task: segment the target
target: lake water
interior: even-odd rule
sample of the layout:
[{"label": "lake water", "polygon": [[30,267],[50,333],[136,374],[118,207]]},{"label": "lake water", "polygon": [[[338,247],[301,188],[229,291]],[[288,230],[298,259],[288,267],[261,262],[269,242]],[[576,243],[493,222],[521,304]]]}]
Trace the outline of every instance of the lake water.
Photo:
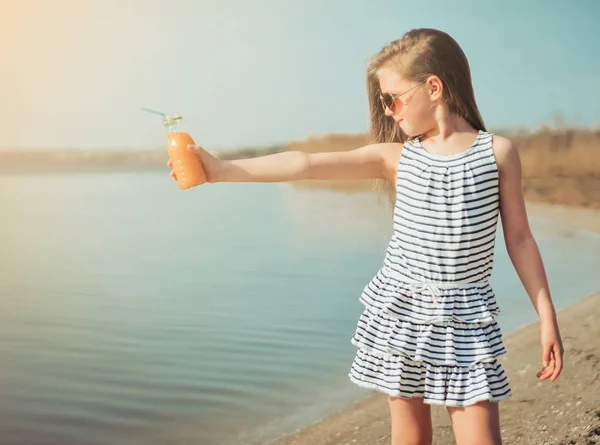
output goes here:
[{"label": "lake water", "polygon": [[[346,377],[355,349],[349,342],[362,307],[358,300],[361,290],[381,264],[391,228],[388,210],[372,195],[303,190],[284,184],[214,184],[180,192],[165,171],[9,174],[0,176],[0,434],[0,444],[50,445],[264,444],[370,393],[351,384]],[[600,237],[591,233],[570,230],[548,219],[530,219],[546,265],[555,304],[559,309],[600,288]],[[536,319],[536,314],[507,257],[499,225],[493,283],[502,312],[499,323],[506,334]]]}]

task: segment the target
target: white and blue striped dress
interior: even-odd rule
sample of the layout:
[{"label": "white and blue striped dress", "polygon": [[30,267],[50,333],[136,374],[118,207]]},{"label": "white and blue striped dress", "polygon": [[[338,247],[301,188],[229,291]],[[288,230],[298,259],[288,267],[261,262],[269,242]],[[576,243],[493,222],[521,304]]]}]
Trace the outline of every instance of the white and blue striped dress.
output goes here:
[{"label": "white and blue striped dress", "polygon": [[402,398],[423,397],[425,403],[453,406],[468,406],[484,400],[496,402],[511,397],[511,390],[504,368],[497,358],[506,352],[496,316],[500,313],[489,279],[492,271],[496,231],[499,214],[499,175],[492,148],[492,133],[480,131],[475,142],[468,150],[452,155],[437,155],[428,153],[417,138],[406,142],[398,166],[396,202],[394,212],[394,230],[381,268],[363,290],[360,300],[365,307],[351,341],[358,348],[348,376],[356,384]]}]

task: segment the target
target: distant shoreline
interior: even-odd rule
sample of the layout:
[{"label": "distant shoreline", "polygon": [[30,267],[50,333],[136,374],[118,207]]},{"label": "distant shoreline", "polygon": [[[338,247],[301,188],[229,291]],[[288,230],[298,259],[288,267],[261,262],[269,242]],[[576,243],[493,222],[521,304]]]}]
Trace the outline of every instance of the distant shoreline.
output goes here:
[{"label": "distant shoreline", "polygon": [[[57,165],[69,165],[92,164],[98,167],[116,165],[143,165],[152,166],[166,163],[168,156],[166,149],[162,147],[142,149],[112,148],[98,148],[89,149],[65,148],[61,149],[49,148],[0,148],[0,167],[10,166],[24,168],[31,164],[52,166]],[[210,151],[220,159],[239,159],[255,157],[290,150],[298,150],[308,152],[320,152],[325,150],[338,151],[345,151],[357,148],[368,143],[368,136],[365,132],[354,134],[331,134],[319,136],[311,136],[304,140],[272,145],[264,147],[248,147],[233,149],[225,149]],[[507,129],[496,133],[509,136],[518,142],[527,139],[534,139],[542,137],[550,138],[554,149],[570,145],[571,141],[581,134],[591,135],[600,140],[600,129],[578,129],[574,128],[556,129],[543,128],[535,131],[529,131],[522,129]]]},{"label": "distant shoreline", "polygon": [[[64,171],[69,168],[77,169],[83,166],[89,166],[98,169],[120,167],[150,168],[165,167],[169,157],[166,149],[148,149],[138,150],[116,149],[99,149],[0,149],[0,171],[8,169],[15,169],[21,171],[38,170],[43,167],[50,169],[61,167]],[[269,146],[271,147],[215,151],[213,154],[220,159],[249,158],[284,151],[285,146]]]},{"label": "distant shoreline", "polygon": [[[573,128],[557,129],[544,128],[533,132],[518,130],[507,130],[499,133],[510,136],[518,147],[522,163],[525,198],[529,201],[600,209],[600,129],[577,129]],[[166,149],[131,150],[105,149],[84,150],[0,149],[0,173],[58,173],[77,172],[166,170],[168,155]],[[348,151],[368,144],[369,138],[366,133],[352,134],[333,134],[315,137],[282,145],[213,151],[214,155],[221,159],[236,159],[251,158],[286,151],[299,151],[310,153],[329,151]],[[344,192],[373,192],[372,181],[311,181],[294,181],[291,186],[333,190]]]}]

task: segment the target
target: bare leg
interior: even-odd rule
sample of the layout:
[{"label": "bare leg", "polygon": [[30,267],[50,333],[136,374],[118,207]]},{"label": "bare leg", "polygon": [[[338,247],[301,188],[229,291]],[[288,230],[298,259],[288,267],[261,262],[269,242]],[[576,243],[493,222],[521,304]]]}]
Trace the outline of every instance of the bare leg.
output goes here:
[{"label": "bare leg", "polygon": [[448,411],[450,415],[457,445],[502,445],[500,429],[499,410],[499,404],[488,401],[484,401],[474,405],[463,407],[448,407]]},{"label": "bare leg", "polygon": [[432,428],[430,406],[424,403],[422,398],[417,398],[405,399],[388,396],[391,419],[391,445],[431,445],[432,441]]}]

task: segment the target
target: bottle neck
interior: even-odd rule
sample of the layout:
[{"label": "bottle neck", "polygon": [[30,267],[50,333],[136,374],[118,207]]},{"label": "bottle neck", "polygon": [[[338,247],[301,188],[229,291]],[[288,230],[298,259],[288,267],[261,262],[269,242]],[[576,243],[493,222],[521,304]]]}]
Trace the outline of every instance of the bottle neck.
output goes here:
[{"label": "bottle neck", "polygon": [[182,118],[180,116],[172,117],[167,116],[163,121],[163,125],[168,133],[177,132],[186,132],[187,130],[184,123]]}]

